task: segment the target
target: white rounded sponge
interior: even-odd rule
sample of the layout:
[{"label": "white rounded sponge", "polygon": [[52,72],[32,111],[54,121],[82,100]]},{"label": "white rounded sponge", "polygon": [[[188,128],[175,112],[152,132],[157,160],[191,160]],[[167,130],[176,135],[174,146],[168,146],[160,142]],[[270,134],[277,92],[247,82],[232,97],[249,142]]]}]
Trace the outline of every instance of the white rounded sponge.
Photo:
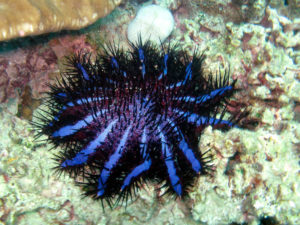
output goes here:
[{"label": "white rounded sponge", "polygon": [[157,5],[149,5],[141,8],[138,12],[134,20],[129,24],[127,33],[129,41],[134,42],[132,43],[137,43],[139,36],[141,36],[143,42],[147,40],[150,40],[157,43],[164,42],[166,38],[170,35],[174,27],[174,19],[171,13],[168,9],[161,7]]}]

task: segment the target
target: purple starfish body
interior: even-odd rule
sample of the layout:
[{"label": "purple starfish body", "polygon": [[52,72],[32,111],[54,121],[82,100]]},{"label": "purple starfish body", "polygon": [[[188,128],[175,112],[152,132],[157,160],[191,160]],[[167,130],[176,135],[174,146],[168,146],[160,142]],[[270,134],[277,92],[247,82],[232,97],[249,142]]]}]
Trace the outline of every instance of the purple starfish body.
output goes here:
[{"label": "purple starfish body", "polygon": [[195,179],[199,174],[206,173],[210,165],[197,148],[198,138],[197,129],[208,125],[230,127],[234,126],[238,116],[232,116],[227,120],[223,119],[226,110],[227,100],[234,92],[234,82],[229,83],[228,72],[214,79],[210,74],[206,80],[203,75],[202,64],[204,57],[195,52],[191,61],[186,52],[169,47],[166,51],[161,50],[147,42],[144,44],[132,45],[132,51],[127,52],[111,47],[93,63],[87,55],[79,55],[69,58],[68,68],[59,84],[51,87],[51,91],[47,102],[50,109],[49,116],[41,116],[41,121],[38,125],[41,134],[46,134],[54,145],[63,147],[57,158],[59,171],[68,171],[76,178],[87,180],[80,183],[85,187],[87,195],[91,195],[97,199],[105,200],[110,204],[113,197],[118,196],[126,200],[131,193],[141,186],[142,181],[149,180],[160,183],[176,196],[184,196]]}]

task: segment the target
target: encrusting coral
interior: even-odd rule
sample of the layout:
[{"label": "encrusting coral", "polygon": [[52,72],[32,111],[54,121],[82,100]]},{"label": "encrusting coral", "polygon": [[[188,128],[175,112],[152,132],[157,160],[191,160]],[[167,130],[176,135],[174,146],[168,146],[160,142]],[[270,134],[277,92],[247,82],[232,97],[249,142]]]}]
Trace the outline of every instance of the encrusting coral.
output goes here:
[{"label": "encrusting coral", "polygon": [[8,40],[14,38],[31,35],[35,35],[68,29],[73,30],[79,29],[91,24],[98,19],[107,15],[118,5],[120,4],[121,0],[66,0],[62,1],[46,0],[35,0],[31,1],[27,0],[13,1],[0,0],[0,41]]}]

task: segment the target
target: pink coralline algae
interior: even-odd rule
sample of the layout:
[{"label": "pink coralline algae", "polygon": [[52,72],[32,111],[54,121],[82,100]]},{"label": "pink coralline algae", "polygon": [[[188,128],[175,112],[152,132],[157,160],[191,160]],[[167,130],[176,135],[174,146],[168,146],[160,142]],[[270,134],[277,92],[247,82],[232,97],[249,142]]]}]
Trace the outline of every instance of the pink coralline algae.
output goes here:
[{"label": "pink coralline algae", "polygon": [[78,53],[78,51],[82,51],[83,50],[86,52],[94,52],[94,50],[92,46],[87,42],[86,37],[85,35],[80,35],[75,38],[71,36],[67,36],[56,39],[50,40],[49,45],[54,52],[57,57],[59,59],[65,56],[69,55],[73,53]]},{"label": "pink coralline algae", "polygon": [[48,44],[34,46],[4,53],[0,53],[0,101],[1,103],[9,101],[8,99],[21,96],[26,86],[30,87],[32,93],[32,97],[37,99],[41,97],[43,92],[48,90],[47,84],[55,75],[58,70],[57,61],[61,58],[74,52],[79,49],[88,49],[91,53],[91,45],[86,44],[85,35],[75,37],[67,36],[51,40]]},{"label": "pink coralline algae", "polygon": [[36,97],[45,90],[49,74],[57,69],[56,63],[57,57],[51,49],[46,47],[37,46],[29,49],[21,49],[14,52],[10,52],[5,54],[0,55],[0,102],[6,102],[9,98],[13,98],[21,94],[26,86],[29,85],[33,91],[33,95]]}]

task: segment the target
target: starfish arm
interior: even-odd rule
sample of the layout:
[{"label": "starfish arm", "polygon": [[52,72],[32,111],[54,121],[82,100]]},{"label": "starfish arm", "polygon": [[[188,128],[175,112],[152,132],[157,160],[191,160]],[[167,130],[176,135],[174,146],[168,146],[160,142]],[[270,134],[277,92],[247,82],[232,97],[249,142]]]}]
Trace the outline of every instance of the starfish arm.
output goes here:
[{"label": "starfish arm", "polygon": [[176,170],[174,162],[172,153],[166,141],[166,138],[161,129],[159,125],[158,128],[158,130],[159,136],[161,140],[162,148],[162,154],[164,157],[165,165],[166,165],[170,181],[173,188],[177,195],[181,196],[182,194],[182,188],[179,177],[178,176],[176,173]]},{"label": "starfish arm", "polygon": [[128,186],[130,185],[132,179],[133,179],[149,169],[151,165],[152,162],[147,153],[147,141],[146,126],[143,130],[142,137],[140,145],[140,152],[143,157],[145,160],[143,163],[135,167],[126,177],[124,181],[121,189],[123,190]]},{"label": "starfish arm", "polygon": [[[127,73],[125,71],[121,70],[120,69],[119,63],[118,62],[116,58],[115,57],[111,57],[111,65],[112,69],[113,69],[118,72],[120,72],[123,76],[125,78],[127,77]],[[111,83],[115,83],[115,82],[109,79],[108,81]]]},{"label": "starfish arm", "polygon": [[81,165],[84,164],[88,159],[89,155],[95,152],[97,148],[99,148],[105,140],[109,132],[111,132],[112,127],[116,124],[117,120],[118,119],[115,119],[100,133],[97,135],[95,139],[90,142],[87,146],[78,153],[76,155],[74,158],[65,160],[62,164],[61,162],[61,167],[66,168],[64,167],[71,166]]},{"label": "starfish arm", "polygon": [[140,175],[144,172],[148,170],[149,170],[150,167],[152,162],[151,163],[151,159],[147,159],[141,164],[134,168],[126,177],[121,188],[121,190],[123,190],[128,186],[131,184],[131,180]]},{"label": "starfish arm", "polygon": [[167,65],[167,61],[169,56],[170,55],[166,54],[164,56],[164,61],[163,72],[159,75],[158,80],[160,80],[167,75],[168,71]]},{"label": "starfish arm", "polygon": [[[87,127],[94,119],[94,115],[89,115],[84,118],[85,119],[80,120],[73,125],[69,125],[62,127],[58,130],[53,133],[52,136],[53,137],[60,137],[60,138],[71,135],[75,133],[80,129]],[[100,116],[107,111],[107,109],[103,109],[103,110],[96,112],[96,114],[95,114],[97,117]]]},{"label": "starfish arm", "polygon": [[192,68],[192,62],[190,62],[187,66],[185,72],[186,72],[185,77],[186,78],[182,81],[180,81],[174,84],[172,84],[166,87],[167,90],[171,90],[175,88],[179,88],[185,86],[187,82],[192,80],[192,71],[191,66]]},{"label": "starfish arm", "polygon": [[221,97],[225,94],[233,90],[233,86],[231,85],[227,86],[225,86],[221,88],[216,89],[207,94],[202,95],[198,97],[187,96],[181,97],[175,97],[171,100],[176,101],[178,101],[186,103],[200,104],[201,105],[206,102],[210,100],[212,100],[217,97]]},{"label": "starfish arm", "polygon": [[140,145],[140,152],[144,159],[146,158],[147,155],[148,157],[147,150],[147,131],[146,126],[143,130],[142,137]]},{"label": "starfish arm", "polygon": [[89,80],[90,79],[88,74],[84,68],[81,63],[77,63],[76,66],[81,72],[83,77],[85,80]]},{"label": "starfish arm", "polygon": [[[99,103],[104,101],[103,100],[107,99],[107,97],[99,97],[93,98],[94,97],[89,97],[85,99],[83,98],[81,98],[75,101],[74,102],[70,101],[71,102],[66,103],[66,105],[62,107],[60,111],[56,113],[57,114],[53,117],[53,121],[59,121],[60,117],[65,111],[71,107],[79,106],[90,103],[99,102]],[[53,122],[50,122],[49,126],[53,126]],[[75,102],[75,104],[73,103]]]},{"label": "starfish arm", "polygon": [[142,48],[140,48],[138,49],[139,59],[141,63],[141,68],[142,76],[144,79],[146,71],[145,66],[145,59],[144,52]]},{"label": "starfish arm", "polygon": [[106,185],[106,182],[110,175],[111,171],[115,166],[119,160],[121,158],[126,145],[126,143],[128,139],[130,130],[132,127],[132,125],[131,125],[127,127],[123,135],[117,148],[114,153],[110,156],[108,160],[105,164],[103,169],[98,180],[98,190],[97,194],[98,196],[102,196],[104,194]]},{"label": "starfish arm", "polygon": [[200,163],[196,157],[195,156],[192,149],[190,148],[183,135],[180,129],[176,126],[175,126],[174,122],[172,122],[169,118],[169,123],[170,123],[174,130],[178,135],[179,137],[179,148],[183,153],[192,166],[193,170],[197,173],[200,172],[200,171],[202,167]]},{"label": "starfish arm", "polygon": [[237,127],[229,120],[225,120],[214,118],[216,117],[211,117],[201,116],[195,113],[191,113],[182,111],[178,109],[173,110],[181,116],[181,117],[185,118],[188,123],[193,124],[197,126],[206,125],[226,125],[230,127]]}]

